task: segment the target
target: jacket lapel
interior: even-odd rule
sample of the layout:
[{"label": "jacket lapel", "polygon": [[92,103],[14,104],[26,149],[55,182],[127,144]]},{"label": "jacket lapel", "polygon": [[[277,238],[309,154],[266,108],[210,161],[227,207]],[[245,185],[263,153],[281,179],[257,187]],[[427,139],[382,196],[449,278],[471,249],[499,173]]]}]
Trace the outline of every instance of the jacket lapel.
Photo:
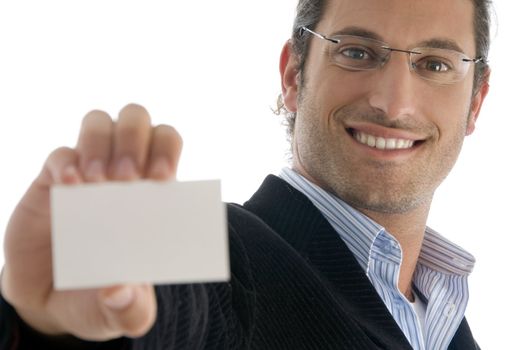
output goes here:
[{"label": "jacket lapel", "polygon": [[364,332],[380,346],[389,349],[411,349],[410,345],[351,252],[323,216],[307,198],[280,178],[271,175],[267,177],[260,188],[249,201],[244,204],[245,208],[251,211],[261,218],[275,231],[301,254],[312,267],[316,271],[327,281],[327,288],[332,289],[336,298],[339,298],[346,313],[360,324]]},{"label": "jacket lapel", "polygon": [[465,317],[461,323],[459,327],[448,348],[448,350],[480,350],[480,348],[475,341],[467,322]]}]

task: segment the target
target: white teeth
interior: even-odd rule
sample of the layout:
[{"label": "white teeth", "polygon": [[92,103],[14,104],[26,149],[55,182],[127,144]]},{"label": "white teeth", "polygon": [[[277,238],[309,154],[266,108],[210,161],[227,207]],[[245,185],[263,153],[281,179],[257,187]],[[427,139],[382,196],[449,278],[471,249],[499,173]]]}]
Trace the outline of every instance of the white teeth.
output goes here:
[{"label": "white teeth", "polygon": [[413,146],[414,142],[413,140],[401,139],[387,138],[377,137],[357,131],[354,131],[352,134],[354,138],[359,142],[366,145],[379,149],[385,149],[389,150],[398,149],[407,149]]},{"label": "white teeth", "polygon": [[369,145],[371,147],[375,147],[376,142],[376,138],[374,136],[368,135],[367,138],[367,145]]},{"label": "white teeth", "polygon": [[358,134],[359,136],[359,141],[364,144],[368,143],[367,142],[367,137],[364,133],[360,133]]},{"label": "white teeth", "polygon": [[386,147],[386,140],[384,138],[378,137],[376,140],[375,147],[381,149],[385,149]]}]

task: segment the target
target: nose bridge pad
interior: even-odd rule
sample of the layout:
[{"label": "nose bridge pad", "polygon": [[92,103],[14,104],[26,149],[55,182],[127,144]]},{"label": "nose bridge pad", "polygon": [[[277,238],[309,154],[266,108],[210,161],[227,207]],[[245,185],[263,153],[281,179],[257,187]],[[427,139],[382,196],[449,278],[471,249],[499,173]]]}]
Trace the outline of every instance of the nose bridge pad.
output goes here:
[{"label": "nose bridge pad", "polygon": [[411,52],[407,52],[407,58],[409,69],[412,72],[416,73],[415,67],[416,69],[416,65],[413,61],[413,59],[415,54]]},{"label": "nose bridge pad", "polygon": [[409,69],[412,73],[413,69],[412,64],[410,57],[410,54],[412,53],[402,50],[389,48],[389,55],[386,56],[385,61],[383,64],[384,65],[389,61],[392,59],[393,52],[395,54],[407,56],[405,59],[406,59],[408,66]]},{"label": "nose bridge pad", "polygon": [[390,48],[386,47],[382,47],[382,49],[384,49],[386,53],[384,55],[380,55],[381,59],[380,60],[380,68],[382,68],[390,61],[391,57],[392,51]]}]

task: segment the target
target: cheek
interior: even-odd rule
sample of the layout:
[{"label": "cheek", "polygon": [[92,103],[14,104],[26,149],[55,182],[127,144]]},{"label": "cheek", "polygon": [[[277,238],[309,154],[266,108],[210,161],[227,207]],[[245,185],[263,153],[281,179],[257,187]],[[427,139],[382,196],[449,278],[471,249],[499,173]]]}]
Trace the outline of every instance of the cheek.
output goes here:
[{"label": "cheek", "polygon": [[343,72],[338,69],[328,69],[325,72],[309,76],[311,77],[306,83],[304,95],[310,99],[311,104],[313,103],[318,106],[319,111],[327,122],[331,124],[332,117],[337,111],[347,106],[365,103],[370,87],[367,79],[361,79],[359,74],[354,75],[347,72]]},{"label": "cheek", "polygon": [[423,115],[427,117],[431,123],[435,124],[441,137],[451,133],[457,134],[460,133],[465,134],[468,123],[468,118],[470,114],[471,100],[471,95],[467,88],[460,86],[456,88],[452,86],[445,86],[427,90],[421,92],[419,99],[426,102],[420,105]]}]

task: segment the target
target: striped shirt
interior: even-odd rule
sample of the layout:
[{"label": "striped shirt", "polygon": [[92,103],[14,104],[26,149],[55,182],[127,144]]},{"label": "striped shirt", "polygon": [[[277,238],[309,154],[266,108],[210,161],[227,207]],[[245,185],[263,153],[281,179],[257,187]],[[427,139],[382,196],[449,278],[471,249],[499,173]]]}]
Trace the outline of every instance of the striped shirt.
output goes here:
[{"label": "striped shirt", "polygon": [[337,197],[320,188],[289,168],[284,168],[279,176],[307,196],[329,222],[353,254],[413,348],[420,350],[426,349],[433,350],[447,349],[449,344],[462,320],[468,301],[468,288],[467,279],[473,268],[475,261],[474,257],[430,228],[426,228],[423,244],[413,277],[413,288],[425,305],[425,319],[423,325],[419,321],[418,315],[411,304],[398,288],[398,280],[402,259],[402,251],[398,241],[381,226],[359,212]]}]

